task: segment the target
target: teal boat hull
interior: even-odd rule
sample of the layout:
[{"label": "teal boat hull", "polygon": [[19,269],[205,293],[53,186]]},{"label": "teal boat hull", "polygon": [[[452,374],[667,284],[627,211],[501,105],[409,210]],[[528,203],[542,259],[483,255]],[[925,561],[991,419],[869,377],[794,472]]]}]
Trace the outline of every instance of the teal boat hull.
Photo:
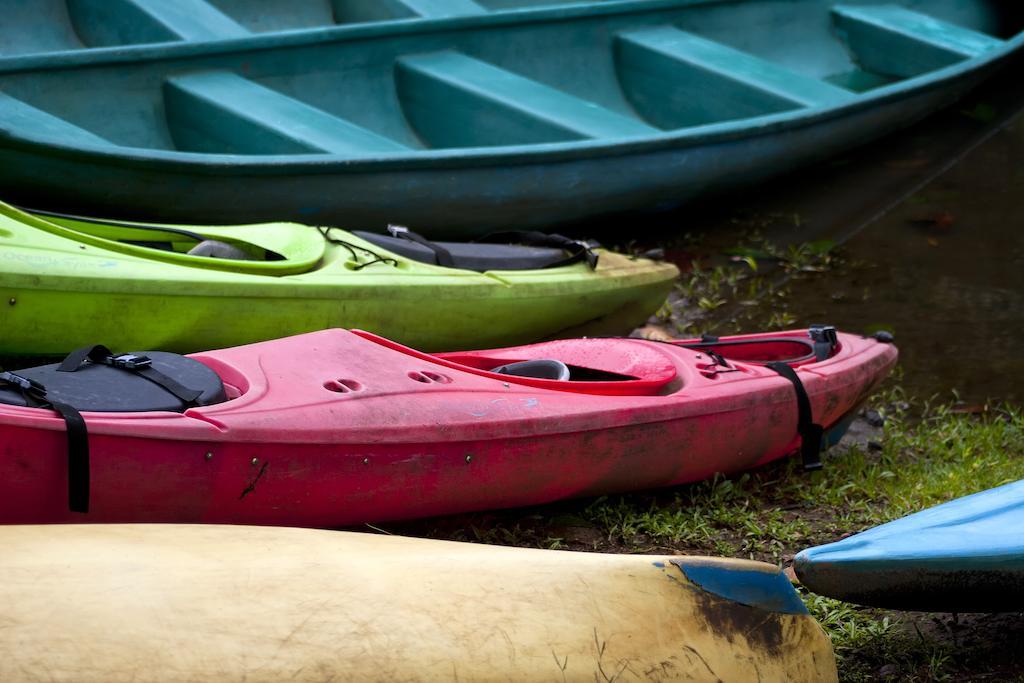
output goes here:
[{"label": "teal boat hull", "polygon": [[1024,480],[946,503],[830,544],[805,550],[795,557],[794,568],[802,584],[814,592],[854,603],[897,609],[946,612],[1010,612],[1024,610],[1024,491]]},{"label": "teal boat hull", "polygon": [[[748,185],[829,157],[906,126],[958,100],[1024,47],[1023,21],[1007,2],[902,0],[908,13],[887,26],[886,4],[825,2],[630,0],[455,17],[308,29],[227,39],[58,52],[0,58],[0,179],[10,200],[41,208],[155,221],[237,223],[285,219],[374,230],[399,221],[436,237],[465,238],[508,227],[550,227],[633,210],[667,210],[706,195]],[[939,25],[909,37],[897,31],[925,14]],[[955,33],[957,55],[934,54],[946,31]],[[881,33],[868,31],[876,16],[882,6]],[[763,36],[766,24],[779,32],[775,41]]]}]

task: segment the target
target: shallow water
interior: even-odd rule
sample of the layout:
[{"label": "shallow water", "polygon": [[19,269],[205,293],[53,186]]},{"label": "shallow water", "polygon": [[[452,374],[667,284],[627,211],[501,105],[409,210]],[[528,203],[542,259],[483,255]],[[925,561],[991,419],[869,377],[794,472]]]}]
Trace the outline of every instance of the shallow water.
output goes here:
[{"label": "shallow water", "polygon": [[[1024,94],[1020,87],[1021,64],[1000,75],[960,105],[910,129],[843,158],[773,182],[743,195],[657,218],[661,231],[706,233],[701,249],[711,251],[736,245],[752,227],[777,244],[827,239],[843,244],[844,266],[821,276],[791,280],[786,302],[798,325],[824,321],[850,331],[893,330],[899,346],[905,386],[914,396],[949,395],[955,390],[967,404],[996,400],[1024,401],[1024,356],[1016,341],[1024,332]],[[773,311],[764,306],[756,318],[766,322]],[[683,249],[679,259],[684,267],[691,255]]]},{"label": "shallow water", "polygon": [[934,182],[913,195],[846,243],[845,258],[866,264],[811,282],[794,284],[790,305],[804,320],[823,319],[843,328],[857,330],[881,326],[896,332],[906,386],[920,396],[957,390],[964,401],[977,402],[990,398],[1024,400],[1024,357],[1017,337],[1024,332],[1024,120],[1019,117],[1010,127],[999,133]]}]

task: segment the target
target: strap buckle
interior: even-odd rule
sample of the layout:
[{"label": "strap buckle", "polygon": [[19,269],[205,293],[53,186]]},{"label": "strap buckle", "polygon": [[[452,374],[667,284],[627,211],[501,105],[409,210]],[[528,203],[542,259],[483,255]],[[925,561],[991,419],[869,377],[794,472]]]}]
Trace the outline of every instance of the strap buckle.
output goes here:
[{"label": "strap buckle", "polygon": [[813,341],[818,342],[828,343],[834,346],[838,344],[838,339],[837,328],[831,325],[817,324],[813,324],[809,327],[808,334]]},{"label": "strap buckle", "polygon": [[45,393],[45,388],[41,383],[14,373],[9,371],[0,371],[0,381],[13,385],[26,392],[31,391],[41,392]]},{"label": "strap buckle", "polygon": [[712,349],[704,349],[704,351],[714,362],[717,365],[724,368],[731,368],[731,367],[725,357],[720,354]]},{"label": "strap buckle", "polygon": [[594,270],[597,268],[599,257],[594,250],[597,246],[586,240],[569,240],[569,243],[576,248],[576,252],[587,262],[589,269]]},{"label": "strap buckle", "polygon": [[820,362],[828,359],[838,344],[838,335],[837,330],[833,325],[812,324],[808,330],[808,335],[812,341],[816,361]]},{"label": "strap buckle", "polygon": [[410,231],[408,227],[394,224],[387,225],[387,230],[389,234],[394,237],[402,237],[409,233]]},{"label": "strap buckle", "polygon": [[109,356],[103,360],[106,364],[116,368],[130,370],[136,370],[151,366],[152,362],[150,358],[144,355],[139,355],[128,353],[115,356]]}]

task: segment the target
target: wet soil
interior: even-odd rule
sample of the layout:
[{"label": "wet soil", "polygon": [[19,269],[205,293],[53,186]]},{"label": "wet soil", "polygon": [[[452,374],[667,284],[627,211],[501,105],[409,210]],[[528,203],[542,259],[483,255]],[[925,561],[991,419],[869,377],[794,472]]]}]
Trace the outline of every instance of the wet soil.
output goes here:
[{"label": "wet soil", "polygon": [[[905,388],[917,396],[948,395],[955,390],[963,401],[977,404],[987,399],[1024,401],[1024,356],[1016,347],[1017,336],[1024,333],[1024,90],[1019,87],[1024,64],[1017,64],[960,104],[911,129],[844,157],[767,184],[728,203],[720,202],[658,218],[655,225],[669,256],[686,269],[693,258],[712,258],[756,232],[778,245],[823,241],[841,246],[839,268],[821,277],[787,278],[786,308],[798,326],[824,321],[849,331],[891,330],[897,335]],[[672,232],[703,236],[697,247],[689,247]],[[773,312],[771,306],[762,306],[759,318],[766,323]],[[747,323],[751,330],[759,328],[756,316]]]}]

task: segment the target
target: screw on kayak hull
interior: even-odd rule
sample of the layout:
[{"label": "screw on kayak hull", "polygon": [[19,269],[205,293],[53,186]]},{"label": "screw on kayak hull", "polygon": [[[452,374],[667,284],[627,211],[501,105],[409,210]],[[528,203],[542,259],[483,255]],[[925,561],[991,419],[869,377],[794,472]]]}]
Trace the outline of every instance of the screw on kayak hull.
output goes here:
[{"label": "screw on kayak hull", "polygon": [[466,463],[470,463],[472,460],[472,455],[466,455],[465,457],[465,461]]},{"label": "screw on kayak hull", "polygon": [[207,452],[204,457],[206,461],[211,461],[213,457],[213,453],[211,452]]},{"label": "screw on kayak hull", "polygon": [[251,465],[256,466],[259,462],[258,458],[253,457],[251,461]]},{"label": "screw on kayak hull", "polygon": [[362,461],[362,462],[364,465],[368,465],[369,463],[370,462],[368,457],[364,457]]}]

